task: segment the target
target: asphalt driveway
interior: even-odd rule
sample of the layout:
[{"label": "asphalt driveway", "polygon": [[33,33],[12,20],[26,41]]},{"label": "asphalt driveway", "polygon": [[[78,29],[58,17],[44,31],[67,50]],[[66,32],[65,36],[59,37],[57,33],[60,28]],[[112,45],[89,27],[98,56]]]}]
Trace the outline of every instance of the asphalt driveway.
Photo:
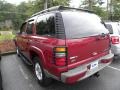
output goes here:
[{"label": "asphalt driveway", "polygon": [[100,71],[100,77],[96,78],[97,77],[91,77],[77,83],[73,85],[67,85],[57,81],[54,81],[49,87],[45,87],[45,88],[40,86],[37,82],[33,73],[32,73],[33,71],[31,67],[25,65],[25,63],[19,58],[18,58],[16,54],[12,54],[14,55],[3,56],[2,58],[1,65],[1,71],[3,82],[3,89],[6,90],[120,90],[120,58],[118,58],[115,60],[114,60],[112,64],[104,69],[105,70]]}]

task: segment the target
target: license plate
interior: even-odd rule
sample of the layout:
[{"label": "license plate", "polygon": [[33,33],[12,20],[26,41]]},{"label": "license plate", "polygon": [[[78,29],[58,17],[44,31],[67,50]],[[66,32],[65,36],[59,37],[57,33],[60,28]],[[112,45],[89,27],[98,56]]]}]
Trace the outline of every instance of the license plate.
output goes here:
[{"label": "license plate", "polygon": [[94,61],[96,62],[91,63],[90,68],[91,69],[97,68],[98,66],[98,61]]}]

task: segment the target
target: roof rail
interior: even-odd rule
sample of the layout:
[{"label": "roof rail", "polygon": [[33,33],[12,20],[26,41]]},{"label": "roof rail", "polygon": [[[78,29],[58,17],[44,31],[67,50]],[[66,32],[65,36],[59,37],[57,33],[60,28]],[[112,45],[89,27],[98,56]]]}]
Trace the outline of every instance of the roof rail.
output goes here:
[{"label": "roof rail", "polygon": [[44,13],[52,11],[61,10],[71,10],[69,9],[77,10],[84,11],[92,13],[94,12],[87,9],[79,8],[75,8],[64,6],[59,5],[61,6],[59,6],[55,6],[41,11],[32,15],[31,17]]}]

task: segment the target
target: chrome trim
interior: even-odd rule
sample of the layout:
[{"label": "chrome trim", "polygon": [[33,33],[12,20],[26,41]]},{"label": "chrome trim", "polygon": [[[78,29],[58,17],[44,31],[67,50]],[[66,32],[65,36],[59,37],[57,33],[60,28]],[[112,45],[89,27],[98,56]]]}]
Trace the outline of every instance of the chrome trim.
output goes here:
[{"label": "chrome trim", "polygon": [[111,62],[104,64],[98,64],[100,65],[96,68],[92,70],[87,71],[84,77],[83,77],[76,81],[79,81],[89,77],[90,76],[96,73],[104,68],[110,64]]},{"label": "chrome trim", "polygon": [[[66,80],[66,78],[79,74],[82,72],[87,71],[86,75],[88,76],[85,76],[81,79],[80,80],[84,79],[97,72],[105,67],[111,63],[112,62],[107,63],[103,64],[105,63],[99,63],[99,64],[96,70],[94,72],[94,68],[93,71],[92,70],[90,75],[87,75],[89,71],[88,72],[87,66],[91,64],[92,62],[91,63],[85,64],[73,69],[72,69],[67,72],[65,72],[61,74],[61,78],[62,82],[65,82]],[[114,54],[113,54],[110,52],[109,54],[98,59],[93,61],[94,63],[94,61],[98,61],[99,62],[103,59],[109,59],[113,58]]]},{"label": "chrome trim", "polygon": [[55,57],[60,58],[61,57],[65,57],[67,55],[64,53],[55,53]]}]

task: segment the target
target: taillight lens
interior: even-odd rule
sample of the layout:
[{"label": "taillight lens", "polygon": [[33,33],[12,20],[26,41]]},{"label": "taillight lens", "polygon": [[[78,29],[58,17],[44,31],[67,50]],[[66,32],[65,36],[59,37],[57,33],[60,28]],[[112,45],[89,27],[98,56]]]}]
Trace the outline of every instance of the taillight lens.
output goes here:
[{"label": "taillight lens", "polygon": [[66,47],[55,47],[54,50],[54,61],[56,66],[65,66],[66,64],[67,55],[67,51]]},{"label": "taillight lens", "polygon": [[113,44],[119,44],[120,41],[118,36],[111,36],[112,45]]},{"label": "taillight lens", "polygon": [[65,66],[66,64],[66,58],[56,58],[55,60],[55,64],[58,66]]}]

